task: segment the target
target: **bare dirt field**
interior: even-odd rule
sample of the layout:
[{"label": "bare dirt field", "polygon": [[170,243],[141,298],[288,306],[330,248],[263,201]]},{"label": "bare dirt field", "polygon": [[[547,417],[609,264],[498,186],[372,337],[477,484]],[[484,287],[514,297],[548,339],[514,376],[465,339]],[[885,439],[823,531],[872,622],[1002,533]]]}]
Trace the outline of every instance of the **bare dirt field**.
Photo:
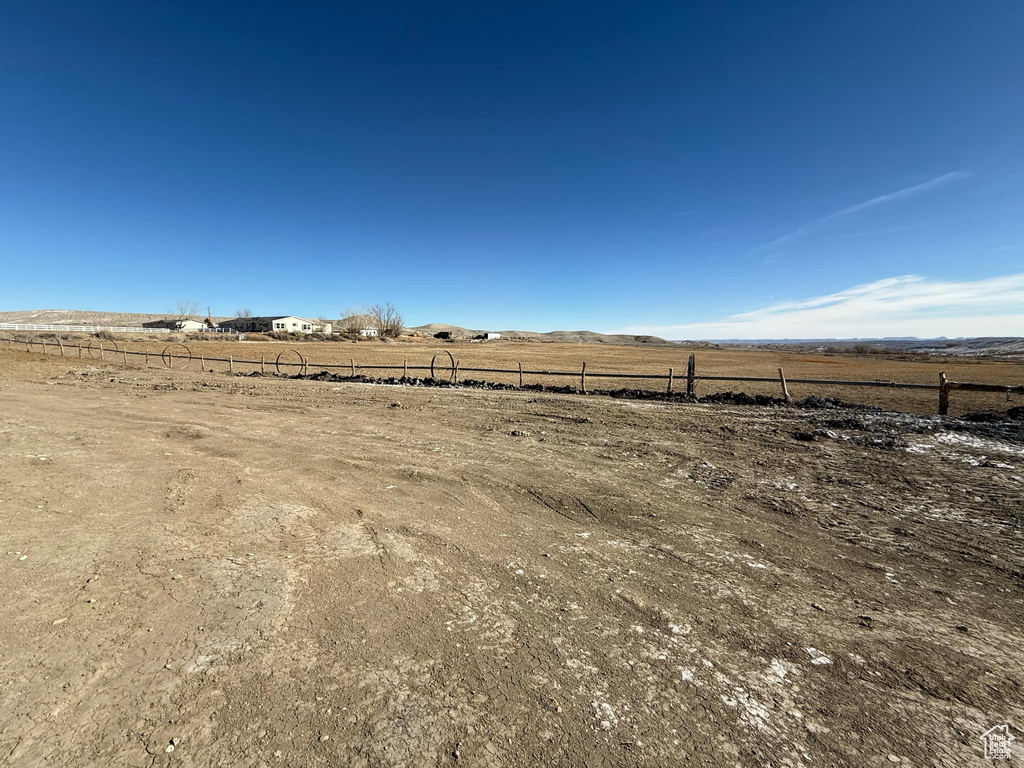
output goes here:
[{"label": "bare dirt field", "polygon": [[[981,734],[996,724],[1024,725],[1024,539],[1024,438],[1020,422],[973,422],[846,409],[812,410],[647,402],[569,395],[341,384],[140,368],[0,349],[0,762],[20,766],[983,766]],[[459,358],[493,360],[559,354],[554,345],[467,347]],[[339,356],[414,356],[407,347],[319,344]],[[686,350],[643,350],[651,366],[685,368]],[[617,349],[589,347],[588,368],[626,365]],[[1009,367],[970,362],[963,378],[1002,380]],[[698,353],[698,366],[737,369],[743,358]],[[871,361],[842,362],[836,377],[862,377]],[[934,381],[938,369],[921,363],[901,374]]]},{"label": "bare dirt field", "polygon": [[[199,371],[199,357],[265,361],[267,371],[273,370],[273,361],[284,351],[283,362],[299,360],[287,350],[297,350],[310,361],[309,373],[319,371],[318,364],[347,365],[415,365],[428,366],[434,354],[448,350],[464,369],[476,367],[515,369],[520,361],[526,369],[578,371],[585,360],[591,389],[635,388],[665,390],[665,380],[603,379],[592,375],[598,372],[633,372],[666,375],[670,367],[674,369],[676,391],[683,389],[688,355],[696,354],[697,374],[776,377],[781,366],[787,377],[842,380],[891,381],[936,385],[941,371],[951,380],[1017,386],[1024,384],[1024,362],[975,359],[909,359],[886,355],[826,355],[768,349],[720,348],[696,349],[680,346],[633,347],[595,344],[507,342],[469,343],[442,343],[428,338],[386,344],[373,340],[365,342],[289,342],[185,341],[197,359],[189,367]],[[789,387],[794,398],[816,395],[925,415],[937,412],[937,391],[844,387],[793,383]],[[977,393],[957,391],[952,394],[950,413],[956,415],[982,409],[1006,409],[1008,402],[1005,393]],[[734,391],[780,396],[779,384],[698,380],[697,395]],[[142,341],[118,341],[119,347],[152,353],[151,364],[157,367],[159,354],[169,343],[166,339]],[[527,376],[525,383],[579,386],[579,378]],[[517,375],[468,373],[462,378],[480,378],[508,384],[518,383]],[[205,368],[226,374],[228,366],[222,362],[210,362]],[[234,372],[250,372],[260,367],[236,362]],[[362,370],[372,375],[394,375],[397,371]],[[142,366],[142,359],[129,356],[128,363]],[[88,338],[74,343],[90,344]]]}]

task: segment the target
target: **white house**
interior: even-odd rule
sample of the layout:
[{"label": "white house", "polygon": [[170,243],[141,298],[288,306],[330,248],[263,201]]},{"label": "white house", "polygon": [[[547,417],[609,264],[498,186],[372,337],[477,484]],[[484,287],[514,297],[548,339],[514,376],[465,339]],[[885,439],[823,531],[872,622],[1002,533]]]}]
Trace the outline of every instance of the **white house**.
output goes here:
[{"label": "white house", "polygon": [[226,327],[238,332],[260,332],[264,333],[285,332],[303,334],[322,333],[332,333],[332,324],[328,323],[323,325],[313,320],[296,316],[261,316],[259,317],[235,318],[221,323],[219,327]]},{"label": "white house", "polygon": [[365,337],[377,337],[379,334],[378,329],[374,328],[364,328],[359,330],[359,335]]}]

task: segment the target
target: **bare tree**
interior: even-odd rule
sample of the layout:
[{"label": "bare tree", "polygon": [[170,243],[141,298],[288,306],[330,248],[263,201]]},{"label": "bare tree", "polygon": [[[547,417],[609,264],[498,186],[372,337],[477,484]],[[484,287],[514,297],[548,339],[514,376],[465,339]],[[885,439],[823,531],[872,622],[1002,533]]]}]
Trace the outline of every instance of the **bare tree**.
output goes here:
[{"label": "bare tree", "polygon": [[370,324],[371,320],[366,309],[362,307],[353,307],[342,310],[340,314],[340,320],[338,326],[338,332],[345,334],[355,334]]},{"label": "bare tree", "polygon": [[243,319],[247,319],[252,317],[252,310],[245,308],[247,309],[239,309],[235,311],[235,318]]},{"label": "bare tree", "polygon": [[373,325],[377,330],[379,336],[383,338],[389,337],[393,338],[399,336],[404,327],[404,322],[402,317],[394,306],[389,302],[383,305],[377,304],[369,308],[367,313]]},{"label": "bare tree", "polygon": [[199,306],[196,301],[183,299],[177,301],[174,312],[176,320],[188,320],[199,311]]}]

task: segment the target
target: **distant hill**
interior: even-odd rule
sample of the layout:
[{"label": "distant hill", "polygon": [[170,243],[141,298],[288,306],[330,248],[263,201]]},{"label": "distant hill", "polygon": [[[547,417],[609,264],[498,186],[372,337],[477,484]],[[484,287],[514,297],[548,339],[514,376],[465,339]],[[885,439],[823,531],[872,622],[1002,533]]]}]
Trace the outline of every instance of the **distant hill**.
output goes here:
[{"label": "distant hill", "polygon": [[[134,327],[150,321],[173,318],[178,316],[172,313],[127,313],[58,309],[45,309],[41,310],[0,311],[0,322],[37,324],[128,326]],[[230,318],[214,316],[214,321],[219,322]],[[195,319],[201,319],[204,315],[195,315]]]},{"label": "distant hill", "polygon": [[[535,332],[512,330],[500,330],[501,339],[535,341],[551,341],[581,343],[594,343],[637,346],[642,345],[666,345],[672,343],[656,336],[620,334],[603,334],[587,330],[569,331]],[[455,339],[470,339],[487,331],[479,329],[469,329],[458,326],[440,323],[432,323],[425,325],[413,327],[408,330],[421,332],[424,336],[431,336],[439,332],[450,332]]]}]

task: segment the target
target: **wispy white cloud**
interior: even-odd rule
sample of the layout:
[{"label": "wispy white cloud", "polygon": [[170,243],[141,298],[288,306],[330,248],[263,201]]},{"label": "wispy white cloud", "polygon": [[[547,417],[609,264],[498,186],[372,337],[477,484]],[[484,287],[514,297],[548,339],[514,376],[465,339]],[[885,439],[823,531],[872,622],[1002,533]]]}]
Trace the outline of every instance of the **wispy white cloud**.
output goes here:
[{"label": "wispy white cloud", "polygon": [[905,198],[933,189],[949,182],[961,179],[969,175],[967,171],[960,170],[943,174],[925,182],[889,193],[877,196],[859,203],[844,208],[817,219],[791,232],[755,248],[755,252],[765,249],[777,247],[801,238],[822,225],[839,218],[886,203]]},{"label": "wispy white cloud", "polygon": [[781,303],[711,321],[668,325],[633,325],[614,331],[618,333],[642,333],[677,339],[775,338],[858,338],[897,336],[1024,336],[1024,273],[971,281],[942,281],[911,275],[888,278],[823,296]]}]

